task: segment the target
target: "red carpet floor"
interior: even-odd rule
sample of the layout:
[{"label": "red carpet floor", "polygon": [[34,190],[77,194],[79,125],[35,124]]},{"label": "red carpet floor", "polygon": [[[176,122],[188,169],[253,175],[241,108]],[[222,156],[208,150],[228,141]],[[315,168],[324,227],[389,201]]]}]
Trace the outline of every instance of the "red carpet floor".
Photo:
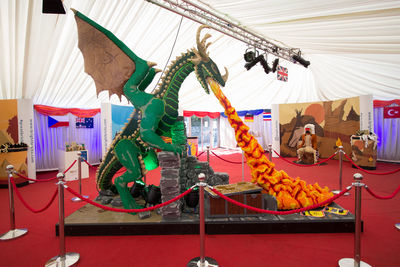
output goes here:
[{"label": "red carpet floor", "polygon": [[[338,266],[338,259],[353,258],[354,234],[280,234],[238,235],[207,235],[206,240],[206,255],[215,258],[222,267],[273,266]],[[78,252],[81,257],[76,266],[186,266],[190,259],[199,256],[199,237],[195,235],[167,236],[120,236],[66,237],[66,252]],[[51,258],[59,254],[59,238],[55,236],[55,225],[58,220],[58,211],[57,200],[44,212],[35,214],[26,209],[15,195],[16,228],[28,228],[28,234],[18,239],[0,242],[0,266],[8,267],[31,266],[43,266]],[[362,218],[364,222],[364,230],[361,241],[362,260],[373,266],[392,267],[400,266],[400,231],[393,226],[400,221],[400,192],[395,198],[388,200],[380,200],[373,197],[363,189],[362,196]],[[298,167],[277,158],[273,158],[277,169],[283,169],[294,178],[298,176],[310,183],[318,182],[322,186],[326,185],[331,189],[339,189],[339,174],[338,161],[330,160],[327,165],[315,167]],[[359,172],[363,174],[365,183],[378,195],[386,196],[392,194],[400,184],[400,172],[389,175],[372,175],[353,169],[349,162],[343,162],[343,187],[350,185],[353,180],[353,174]],[[19,188],[22,195],[35,209],[42,208],[49,200],[56,187],[54,182],[40,182]],[[230,173],[230,183],[242,181],[242,168],[240,164],[228,163],[212,155],[210,159],[213,170]],[[9,231],[8,189],[0,189],[0,234]],[[82,192],[94,199],[96,195],[93,169],[89,178],[82,181]],[[65,191],[65,210],[66,217],[85,204],[71,202],[72,195]],[[335,202],[354,213],[354,189],[350,196],[342,197]],[[378,162],[376,173],[398,169],[400,165]],[[147,177],[147,183],[159,184],[159,170],[154,170]],[[241,153],[227,155],[221,154],[222,158],[237,162],[241,162]],[[39,179],[55,176],[56,172],[38,173]],[[78,192],[78,181],[67,182],[74,190]],[[250,180],[249,168],[245,165],[245,181]],[[199,160],[207,160],[204,153]]]}]

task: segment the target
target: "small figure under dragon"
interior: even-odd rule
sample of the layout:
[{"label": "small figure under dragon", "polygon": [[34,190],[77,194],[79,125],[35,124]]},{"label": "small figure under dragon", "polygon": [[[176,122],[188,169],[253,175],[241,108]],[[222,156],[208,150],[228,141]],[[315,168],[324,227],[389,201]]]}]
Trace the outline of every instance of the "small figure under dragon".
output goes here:
[{"label": "small figure under dragon", "polygon": [[[163,76],[158,88],[152,95],[144,91],[151,82],[158,71],[153,68],[156,64],[142,59],[136,55],[121,41],[113,34],[78,11],[74,10],[78,31],[79,41],[78,45],[84,57],[85,71],[94,79],[97,93],[104,90],[109,90],[110,94],[124,95],[135,107],[130,120],[122,130],[115,138],[98,169],[96,177],[98,187],[104,191],[109,189],[119,193],[124,208],[129,209],[143,208],[134,201],[127,184],[133,182],[140,182],[147,171],[155,169],[158,165],[155,149],[182,154],[182,146],[171,143],[166,143],[162,137],[171,137],[171,129],[177,121],[179,100],[179,91],[183,82],[189,74],[195,71],[196,77],[207,94],[209,94],[208,82],[212,80],[224,87],[228,76],[228,71],[223,77],[220,73],[217,66],[209,56],[207,49],[210,44],[205,42],[211,37],[208,33],[200,40],[201,30],[208,27],[203,25],[199,27],[196,35],[197,49],[193,48],[180,56],[173,61]],[[126,171],[112,181],[114,175],[125,166]]]}]

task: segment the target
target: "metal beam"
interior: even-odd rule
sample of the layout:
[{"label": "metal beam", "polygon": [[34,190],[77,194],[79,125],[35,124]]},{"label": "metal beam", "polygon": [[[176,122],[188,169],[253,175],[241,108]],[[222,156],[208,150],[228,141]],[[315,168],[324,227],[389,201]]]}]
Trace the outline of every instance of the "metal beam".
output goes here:
[{"label": "metal beam", "polygon": [[279,46],[267,40],[263,37],[248,30],[243,28],[236,24],[211,12],[208,10],[187,0],[145,0],[147,1],[189,19],[209,26],[215,30],[220,32],[245,43],[250,47],[260,50],[267,54],[272,54],[278,57],[286,60],[290,62],[297,63],[297,61],[293,59],[293,56],[301,56],[301,52],[299,48],[294,48]]}]

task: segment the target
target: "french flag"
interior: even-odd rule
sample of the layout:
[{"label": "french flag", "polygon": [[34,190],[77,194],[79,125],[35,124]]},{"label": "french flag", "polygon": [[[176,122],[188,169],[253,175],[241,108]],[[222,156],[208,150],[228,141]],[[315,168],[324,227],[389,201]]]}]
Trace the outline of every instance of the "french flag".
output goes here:
[{"label": "french flag", "polygon": [[64,127],[64,126],[68,127],[69,125],[69,120],[68,115],[64,115],[66,116],[48,116],[48,127],[51,128]]}]

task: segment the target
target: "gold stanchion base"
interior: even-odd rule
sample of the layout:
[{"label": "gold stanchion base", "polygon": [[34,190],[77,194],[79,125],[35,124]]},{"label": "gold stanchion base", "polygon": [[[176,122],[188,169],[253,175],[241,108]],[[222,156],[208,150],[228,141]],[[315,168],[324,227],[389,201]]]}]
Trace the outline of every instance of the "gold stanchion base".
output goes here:
[{"label": "gold stanchion base", "polygon": [[66,267],[71,266],[78,262],[78,261],[80,257],[79,253],[71,252],[70,253],[66,253],[64,259],[61,259],[60,255],[59,257],[58,255],[50,259],[45,265],[45,267]]},{"label": "gold stanchion base", "polygon": [[201,263],[200,258],[201,257],[196,257],[189,261],[189,262],[187,265],[187,267],[217,267],[219,266],[216,260],[212,258],[208,257],[203,258],[205,259],[205,260],[203,264]]},{"label": "gold stanchion base", "polygon": [[[338,263],[340,267],[353,267],[355,266],[355,262],[353,258],[342,258],[344,259],[340,259]],[[363,267],[370,267],[372,266],[362,261],[360,261],[360,265],[358,266]]]},{"label": "gold stanchion base", "polygon": [[24,228],[25,229],[17,229],[11,230],[6,233],[5,233],[0,236],[0,240],[4,241],[9,240],[15,239],[24,235],[28,232],[28,230]]},{"label": "gold stanchion base", "polygon": [[[73,202],[78,202],[82,201],[82,199],[78,197],[74,197],[70,200]],[[88,198],[90,196],[87,196],[83,195],[84,198]]]}]

